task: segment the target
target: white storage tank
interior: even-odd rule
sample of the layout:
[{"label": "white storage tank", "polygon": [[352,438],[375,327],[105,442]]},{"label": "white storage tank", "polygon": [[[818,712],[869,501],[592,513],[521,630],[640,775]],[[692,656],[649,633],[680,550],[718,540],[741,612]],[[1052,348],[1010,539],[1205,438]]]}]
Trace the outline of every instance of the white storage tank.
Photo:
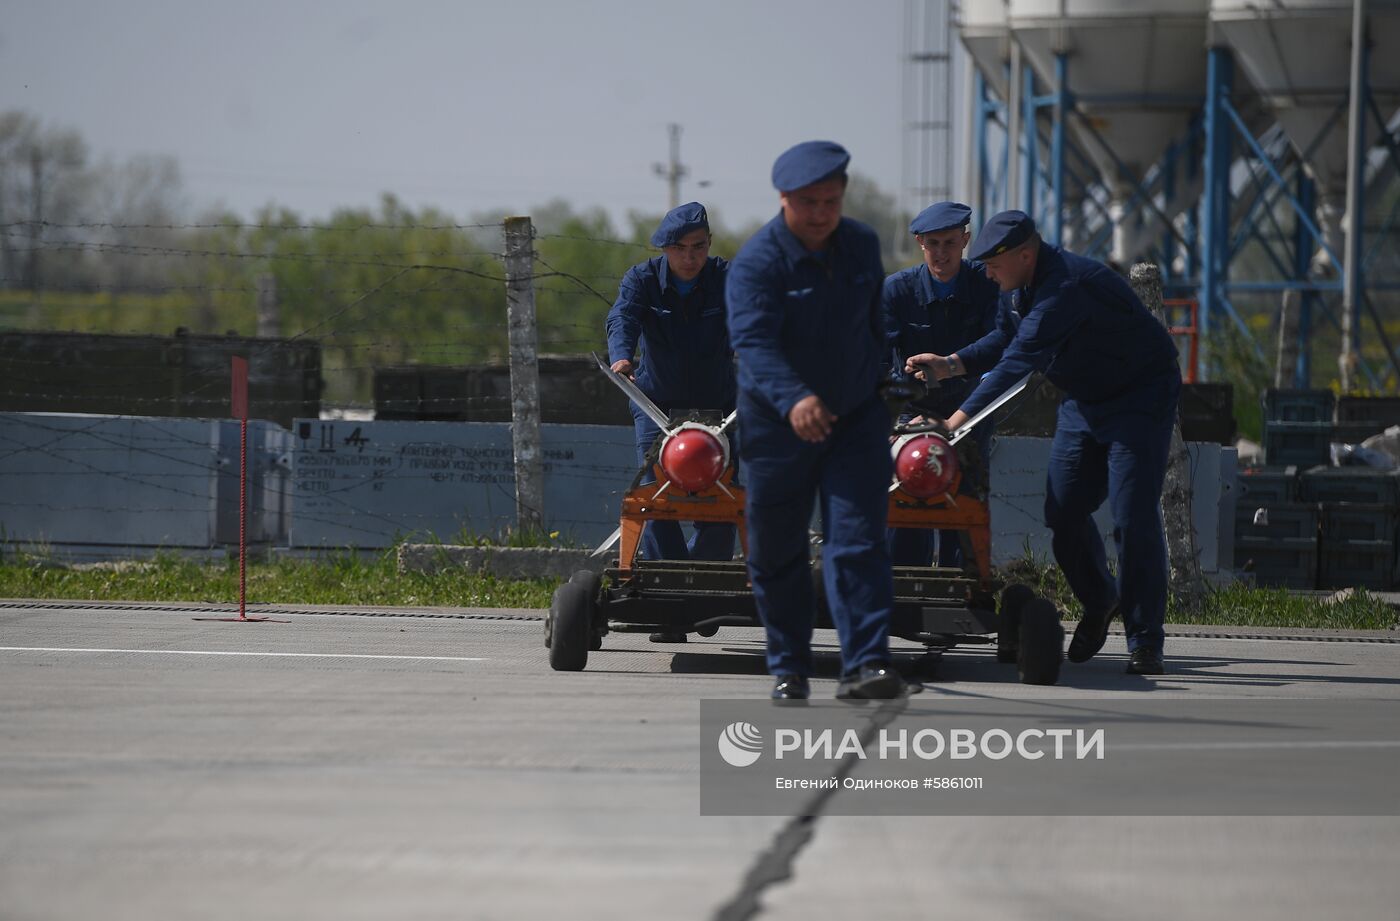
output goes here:
[{"label": "white storage tank", "polygon": [[1127,211],[1135,183],[1146,179],[1149,169],[1164,157],[1170,145],[1186,135],[1193,115],[1199,110],[1206,86],[1206,46],[1209,0],[1009,0],[1008,22],[1013,36],[1044,86],[1052,91],[1056,83],[1056,56],[1067,56],[1067,86],[1082,117],[1067,121],[1068,136],[1095,164],[1105,186],[1109,189],[1115,227],[1111,258],[1124,264],[1142,255],[1162,237],[1161,215],[1172,218],[1199,197],[1199,175],[1194,183],[1180,183],[1171,199],[1162,198],[1156,209]]}]

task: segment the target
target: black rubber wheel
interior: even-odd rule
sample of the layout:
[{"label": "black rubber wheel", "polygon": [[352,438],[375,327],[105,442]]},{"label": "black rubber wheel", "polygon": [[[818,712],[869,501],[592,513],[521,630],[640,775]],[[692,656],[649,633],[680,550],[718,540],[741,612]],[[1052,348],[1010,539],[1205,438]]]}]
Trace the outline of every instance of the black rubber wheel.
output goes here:
[{"label": "black rubber wheel", "polygon": [[551,668],[561,671],[579,671],[585,668],[592,640],[592,624],[595,601],[588,595],[585,586],[570,581],[556,588],[552,601],[549,616],[552,625],[549,657]]},{"label": "black rubber wheel", "polygon": [[601,587],[601,583],[602,579],[601,574],[587,570],[578,570],[573,573],[568,581],[571,583],[575,583],[584,585],[591,595],[596,596]]},{"label": "black rubber wheel", "polygon": [[1006,664],[1017,664],[1020,633],[1020,618],[1022,609],[1027,602],[1035,598],[1033,591],[1023,583],[1013,583],[1003,590],[998,608],[997,661]]},{"label": "black rubber wheel", "polygon": [[1057,684],[1063,655],[1064,631],[1060,623],[1059,613],[1055,606],[1043,598],[1036,597],[1024,603],[1020,611],[1019,645],[1017,665],[1021,684],[1052,685]]},{"label": "black rubber wheel", "polygon": [[578,570],[570,577],[569,583],[583,586],[593,603],[591,635],[589,647],[590,651],[599,651],[603,644],[603,637],[607,632],[605,619],[602,615],[602,602],[601,591],[602,579],[601,574],[587,570]]},{"label": "black rubber wheel", "polygon": [[719,627],[717,626],[708,626],[703,628],[696,628],[695,631],[698,636],[707,638],[715,636],[717,634]]}]

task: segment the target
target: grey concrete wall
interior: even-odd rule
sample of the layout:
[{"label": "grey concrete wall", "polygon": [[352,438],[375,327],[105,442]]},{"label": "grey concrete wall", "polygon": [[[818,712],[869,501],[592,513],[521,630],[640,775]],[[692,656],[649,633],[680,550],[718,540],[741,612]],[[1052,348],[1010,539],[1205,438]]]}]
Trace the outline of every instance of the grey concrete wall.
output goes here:
[{"label": "grey concrete wall", "polygon": [[[298,420],[295,475],[297,507],[292,546],[391,546],[394,536],[434,537],[448,543],[459,533],[490,534],[512,523],[514,498],[508,425],[491,423],[333,422]],[[576,543],[592,547],[616,528],[619,502],[635,471],[630,427],[544,425],[542,431],[546,455],[546,522]],[[1049,558],[1049,536],[1042,523],[1045,473],[1049,455],[1049,439],[1011,436],[995,439],[991,456],[993,552],[998,563],[1029,551]],[[1195,494],[1193,511],[1202,566],[1208,573],[1230,569],[1231,534],[1221,541],[1221,524],[1232,527],[1235,451],[1212,444],[1189,445]],[[1112,523],[1106,507],[1095,516],[1111,552]]]},{"label": "grey concrete wall", "polygon": [[[493,535],[515,523],[515,504],[510,429],[506,423],[356,422],[297,420],[294,432],[293,486],[296,513],[290,539],[293,547],[344,546],[389,547],[399,539],[453,541],[462,535]],[[541,431],[544,462],[545,518],[550,529],[579,544],[594,544],[615,529],[621,497],[636,471],[631,427],[543,425]]]},{"label": "grey concrete wall", "polygon": [[[495,535],[515,522],[509,424],[499,423],[368,422],[299,419],[291,432],[269,423],[250,424],[250,472],[253,483],[251,538],[301,550],[344,547],[386,548],[400,541],[455,543],[461,535]],[[203,548],[237,543],[238,425],[225,421],[13,413],[0,415],[0,523],[5,541],[77,546]],[[549,528],[577,546],[595,546],[616,528],[620,499],[635,473],[631,427],[545,424],[542,428],[545,465],[545,518]],[[993,555],[1000,562],[1029,552],[1050,558],[1049,537],[1041,522],[1049,440],[1011,436],[995,438],[991,455]],[[1228,572],[1232,564],[1235,451],[1210,444],[1191,444],[1197,547],[1206,573]],[[1111,552],[1112,524],[1105,508],[1096,516]]]},{"label": "grey concrete wall", "polygon": [[[1010,436],[994,438],[991,459],[993,558],[997,563],[1023,555],[1026,550],[1049,560],[1051,555],[1049,534],[1043,524],[1045,478],[1049,460],[1050,438]],[[1236,458],[1235,449],[1207,443],[1189,443],[1188,448],[1193,495],[1192,519],[1196,530],[1196,547],[1205,573],[1229,572],[1233,565],[1233,534]],[[1094,516],[1110,554],[1114,554],[1112,519],[1106,504]]]},{"label": "grey concrete wall", "polygon": [[[207,548],[238,540],[239,424],[215,420],[75,414],[0,413],[0,539],[12,544],[48,546]],[[249,422],[249,541],[275,544],[286,540],[291,510],[289,500],[290,435],[284,428],[268,422]]]}]

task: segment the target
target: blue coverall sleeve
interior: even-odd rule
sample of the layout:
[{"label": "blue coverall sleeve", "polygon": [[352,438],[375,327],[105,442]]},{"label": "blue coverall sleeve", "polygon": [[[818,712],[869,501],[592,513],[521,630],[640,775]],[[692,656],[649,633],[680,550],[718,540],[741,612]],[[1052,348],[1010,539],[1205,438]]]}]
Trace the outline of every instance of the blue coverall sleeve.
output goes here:
[{"label": "blue coverall sleeve", "polygon": [[636,348],[642,331],[641,315],[644,305],[641,281],[634,270],[628,270],[620,283],[618,296],[607,317],[606,324],[609,364],[614,364],[621,360],[635,361]]},{"label": "blue coverall sleeve", "polygon": [[1029,372],[1045,370],[1066,340],[1087,321],[1093,300],[1082,296],[1073,288],[1060,288],[1039,298],[1025,317],[996,365],[982,380],[960,409],[969,416],[974,415]]},{"label": "blue coverall sleeve", "polygon": [[783,329],[783,305],[780,275],[754,265],[752,260],[737,260],[730,263],[726,285],[726,295],[730,339],[744,373],[754,384],[760,396],[785,420],[795,404],[814,392],[798,375],[781,348]]},{"label": "blue coverall sleeve", "polygon": [[995,366],[1016,334],[1016,327],[1011,315],[1011,308],[999,300],[992,304],[995,314],[990,331],[974,342],[955,351],[965,368],[965,373],[969,376],[981,375]]},{"label": "blue coverall sleeve", "polygon": [[903,378],[904,358],[900,353],[899,344],[901,325],[897,304],[902,294],[902,289],[900,273],[895,273],[885,279],[881,291],[879,311],[882,327],[882,376],[889,376],[892,370],[895,377]]}]

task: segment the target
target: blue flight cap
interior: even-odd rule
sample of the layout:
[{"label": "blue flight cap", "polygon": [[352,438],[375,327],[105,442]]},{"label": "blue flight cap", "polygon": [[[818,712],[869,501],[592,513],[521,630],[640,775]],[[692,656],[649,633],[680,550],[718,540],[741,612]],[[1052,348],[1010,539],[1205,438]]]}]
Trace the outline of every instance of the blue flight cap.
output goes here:
[{"label": "blue flight cap", "polygon": [[969,258],[975,260],[984,260],[988,257],[998,255],[1018,246],[1030,239],[1037,232],[1033,219],[1023,211],[1009,210],[994,215],[980,230],[969,251]]},{"label": "blue flight cap", "polygon": [[850,158],[849,152],[839,144],[829,141],[807,141],[791,147],[775,160],[772,170],[772,183],[777,190],[784,193],[796,190],[844,173]]},{"label": "blue flight cap", "polygon": [[950,201],[943,201],[930,206],[919,213],[909,225],[910,232],[916,235],[965,226],[970,222],[971,208],[964,204]]},{"label": "blue flight cap", "polygon": [[686,235],[698,229],[709,231],[708,217],[704,206],[697,202],[689,202],[670,210],[662,219],[651,237],[650,243],[657,248],[675,245]]}]

